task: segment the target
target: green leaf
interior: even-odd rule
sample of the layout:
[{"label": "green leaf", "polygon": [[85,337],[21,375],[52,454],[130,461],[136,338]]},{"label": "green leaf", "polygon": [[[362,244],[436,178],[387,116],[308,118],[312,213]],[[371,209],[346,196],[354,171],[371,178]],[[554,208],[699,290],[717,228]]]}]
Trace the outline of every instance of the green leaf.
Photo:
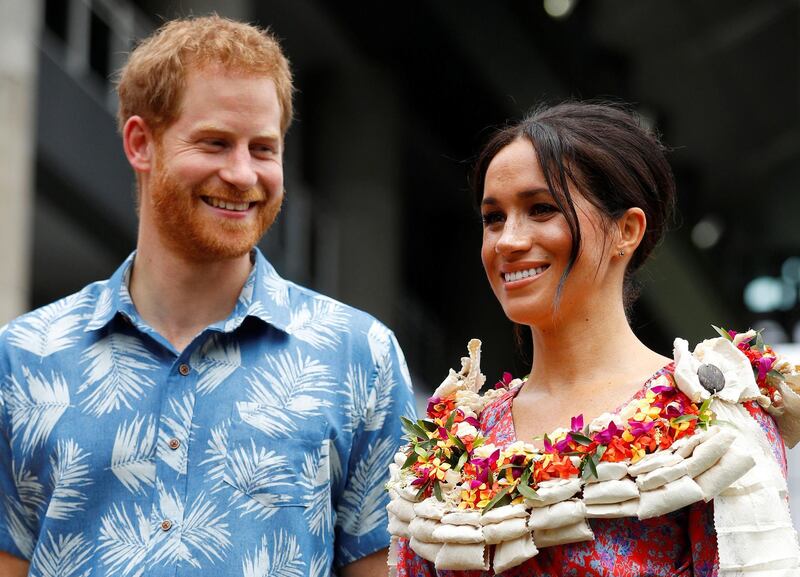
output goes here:
[{"label": "green leaf", "polygon": [[754,343],[755,348],[762,352],[766,349],[766,346],[762,336],[762,331],[765,329],[761,329],[757,331],[755,339],[755,345]]},{"label": "green leaf", "polygon": [[673,419],[672,418],[672,423],[675,424],[693,420],[697,420],[699,417],[698,415],[690,414],[686,414],[680,416]]},{"label": "green leaf", "polygon": [[417,453],[413,450],[409,455],[404,463],[401,468],[406,469],[410,467],[417,462]]},{"label": "green leaf", "polygon": [[767,373],[767,377],[770,378],[774,379],[780,382],[786,381],[785,380],[785,378],[783,374],[776,370],[772,369]]},{"label": "green leaf", "polygon": [[421,487],[415,496],[415,500],[419,501],[424,494],[426,490],[430,483],[430,481],[424,483]]},{"label": "green leaf", "polygon": [[724,328],[718,327],[714,325],[711,325],[715,330],[717,332],[723,337],[729,341],[733,341],[733,339],[728,332]]},{"label": "green leaf", "polygon": [[523,472],[520,478],[519,483],[523,485],[527,485],[529,480],[532,473],[532,469],[530,468],[526,468]]},{"label": "green leaf", "polygon": [[401,422],[406,431],[408,432],[412,439],[416,438],[420,438],[426,440],[429,438],[427,432],[412,421],[405,417],[401,417]]},{"label": "green leaf", "polygon": [[417,425],[423,430],[430,432],[434,432],[438,430],[439,426],[438,424],[429,420],[421,419],[417,421]]},{"label": "green leaf", "polygon": [[466,448],[462,441],[456,436],[451,433],[448,432],[448,437],[453,443],[456,447],[462,451],[466,451]]},{"label": "green leaf", "polygon": [[599,445],[596,449],[595,454],[597,456],[598,462],[601,460],[607,449],[607,446],[603,445]]},{"label": "green leaf", "polygon": [[494,476],[491,469],[489,468],[487,472],[487,481],[486,483],[488,487],[491,487],[494,483]]},{"label": "green leaf", "polygon": [[501,490],[493,497],[482,511],[482,515],[484,514],[493,508],[505,497],[506,497],[511,487],[506,487]]},{"label": "green leaf", "polygon": [[455,467],[455,471],[460,471],[468,459],[469,458],[469,454],[465,452],[461,454]]},{"label": "green leaf", "polygon": [[454,420],[456,416],[456,411],[455,409],[451,411],[445,424],[445,428],[449,431],[452,427],[454,423]]},{"label": "green leaf", "polygon": [[596,466],[598,459],[595,455],[587,455],[587,456],[582,463],[583,467],[581,471],[581,475],[582,479],[586,480],[593,476],[596,478],[598,477]]},{"label": "green leaf", "polygon": [[433,491],[434,495],[438,501],[443,502],[444,500],[439,482],[435,481],[433,481]]},{"label": "green leaf", "polygon": [[415,446],[414,448],[414,452],[418,455],[424,458],[427,458],[429,454],[430,453],[423,448],[424,447],[419,446]]},{"label": "green leaf", "polygon": [[573,440],[579,444],[585,446],[589,446],[594,441],[588,437],[579,433],[574,432],[570,432],[569,434],[572,440]]},{"label": "green leaf", "polygon": [[709,408],[711,401],[711,397],[710,397],[706,399],[705,399],[701,405],[699,409],[700,414],[703,414]]},{"label": "green leaf", "polygon": [[478,435],[473,442],[473,450],[485,444],[486,440],[486,438],[482,436]]},{"label": "green leaf", "polygon": [[541,499],[537,492],[530,487],[524,483],[520,483],[517,487],[518,492],[524,497],[528,499],[537,500],[541,500]]}]

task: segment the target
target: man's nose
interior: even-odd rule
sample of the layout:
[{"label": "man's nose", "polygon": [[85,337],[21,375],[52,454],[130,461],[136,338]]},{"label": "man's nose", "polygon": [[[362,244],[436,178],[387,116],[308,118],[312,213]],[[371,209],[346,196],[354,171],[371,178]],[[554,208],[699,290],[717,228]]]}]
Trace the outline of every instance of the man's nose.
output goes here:
[{"label": "man's nose", "polygon": [[257,182],[257,174],[253,167],[251,154],[249,148],[245,146],[241,146],[231,149],[225,165],[220,171],[220,178],[240,190],[245,191],[255,186]]}]

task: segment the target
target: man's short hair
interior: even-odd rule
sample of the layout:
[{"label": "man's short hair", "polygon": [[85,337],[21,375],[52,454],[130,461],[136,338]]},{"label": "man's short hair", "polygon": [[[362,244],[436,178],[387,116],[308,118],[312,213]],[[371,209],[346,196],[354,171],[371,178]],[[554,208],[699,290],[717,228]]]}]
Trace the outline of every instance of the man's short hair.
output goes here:
[{"label": "man's short hair", "polygon": [[266,29],[214,15],[168,21],[135,48],[120,73],[117,88],[119,99],[118,126],[121,131],[128,119],[135,114],[141,116],[158,136],[178,118],[183,98],[188,70],[211,66],[222,66],[229,72],[267,76],[274,81],[281,109],[281,131],[284,136],[292,120],[292,76],[288,61],[274,35]]}]

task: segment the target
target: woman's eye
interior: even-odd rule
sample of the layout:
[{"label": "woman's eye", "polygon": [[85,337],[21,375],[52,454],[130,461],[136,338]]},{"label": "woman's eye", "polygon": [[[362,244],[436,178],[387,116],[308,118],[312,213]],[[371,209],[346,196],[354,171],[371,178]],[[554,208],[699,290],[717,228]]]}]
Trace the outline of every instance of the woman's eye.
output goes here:
[{"label": "woman's eye", "polygon": [[497,223],[502,221],[503,217],[502,213],[498,212],[492,212],[488,213],[484,213],[481,218],[484,226],[489,226]]},{"label": "woman's eye", "polygon": [[544,203],[537,203],[532,206],[530,211],[533,216],[539,216],[548,215],[558,211],[558,209],[555,205]]}]

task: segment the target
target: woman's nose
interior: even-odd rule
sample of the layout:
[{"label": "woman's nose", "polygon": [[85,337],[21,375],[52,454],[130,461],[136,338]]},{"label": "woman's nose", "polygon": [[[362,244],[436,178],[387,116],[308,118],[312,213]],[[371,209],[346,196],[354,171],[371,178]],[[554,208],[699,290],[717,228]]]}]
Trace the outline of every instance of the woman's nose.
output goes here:
[{"label": "woman's nose", "polygon": [[513,219],[509,218],[506,222],[501,234],[495,246],[495,251],[500,254],[526,251],[530,248],[532,239],[531,232],[528,227],[517,219]]}]

